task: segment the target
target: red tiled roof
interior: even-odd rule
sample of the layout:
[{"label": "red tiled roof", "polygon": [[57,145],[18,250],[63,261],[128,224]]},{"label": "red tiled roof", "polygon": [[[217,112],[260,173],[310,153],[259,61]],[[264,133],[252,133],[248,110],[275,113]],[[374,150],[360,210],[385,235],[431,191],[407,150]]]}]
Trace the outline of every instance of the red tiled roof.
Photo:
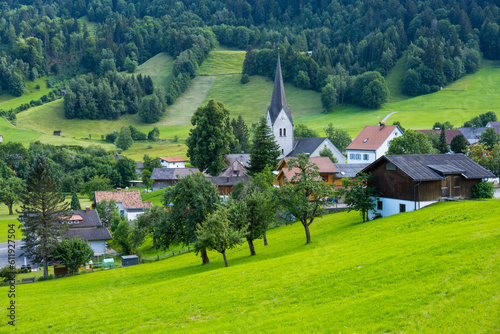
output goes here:
[{"label": "red tiled roof", "polygon": [[104,200],[108,201],[113,200],[116,202],[122,202],[124,208],[128,209],[137,208],[145,208],[152,207],[152,202],[142,202],[141,195],[140,197],[140,192],[136,190],[132,191],[125,191],[121,190],[119,191],[96,191],[95,193],[96,203],[100,203]]},{"label": "red tiled roof", "polygon": [[[338,170],[329,157],[309,157],[309,161],[317,165],[319,169],[319,174],[331,174],[338,173]],[[288,181],[291,181],[294,176],[300,172],[300,168],[294,167],[289,170],[288,166],[281,169],[280,173],[282,172]],[[292,158],[286,157],[282,158],[287,162]]]},{"label": "red tiled roof", "polygon": [[[458,129],[447,129],[446,131],[445,129],[446,141],[447,145],[451,145],[451,142],[454,137],[463,133]],[[417,130],[425,134],[433,132],[439,135],[440,135],[440,130]],[[466,139],[467,144],[469,144],[468,140]]]},{"label": "red tiled roof", "polygon": [[179,157],[161,157],[160,159],[170,163],[175,162],[185,162],[189,161],[189,160]]},{"label": "red tiled roof", "polygon": [[345,150],[377,150],[397,127],[397,125],[386,125],[382,126],[379,125],[375,126],[365,126],[363,130],[359,134],[351,143]]}]

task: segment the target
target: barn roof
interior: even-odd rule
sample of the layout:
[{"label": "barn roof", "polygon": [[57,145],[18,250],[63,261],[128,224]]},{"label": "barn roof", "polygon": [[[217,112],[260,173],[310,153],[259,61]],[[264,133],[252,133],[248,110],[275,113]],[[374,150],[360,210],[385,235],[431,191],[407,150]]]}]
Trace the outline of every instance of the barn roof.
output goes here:
[{"label": "barn roof", "polygon": [[118,203],[119,202],[123,203],[123,207],[126,209],[145,208],[152,207],[152,202],[142,202],[141,196],[139,191],[126,191],[121,190],[117,191],[96,191],[95,194],[96,203],[100,203],[104,200],[108,201],[113,200]]},{"label": "barn roof", "polygon": [[191,174],[193,174],[200,171],[196,168],[155,168],[153,171],[151,178],[153,180],[177,180]]},{"label": "barn roof", "polygon": [[459,174],[468,179],[473,179],[492,178],[496,176],[463,154],[430,154],[428,155],[387,155],[383,156],[362,170],[362,172],[370,172],[373,168],[386,161],[390,162],[407,175],[414,181],[429,181],[442,180],[445,176],[450,174],[454,175]]}]

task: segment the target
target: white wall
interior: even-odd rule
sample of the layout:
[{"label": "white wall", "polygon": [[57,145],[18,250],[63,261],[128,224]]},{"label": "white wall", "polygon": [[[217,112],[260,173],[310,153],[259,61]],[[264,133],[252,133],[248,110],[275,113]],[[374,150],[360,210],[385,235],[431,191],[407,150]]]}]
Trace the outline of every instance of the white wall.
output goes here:
[{"label": "white wall", "polygon": [[388,150],[391,140],[397,137],[402,136],[403,133],[399,130],[399,127],[396,127],[391,133],[381,146],[376,150],[376,153],[375,160],[386,154]]},{"label": "white wall", "polygon": [[[275,121],[274,125],[271,124],[270,115],[268,110],[267,117],[267,122],[268,126],[272,129],[275,139],[283,153],[279,158],[282,158],[292,151],[293,147],[293,127],[291,122],[287,116],[283,108]],[[280,137],[280,129],[282,129],[282,134]],[[285,131],[287,135],[283,135]]]},{"label": "white wall", "polygon": [[[347,150],[347,163],[371,163],[375,161],[376,159],[376,155],[375,151],[371,151],[351,150]],[[359,155],[359,159],[353,158],[352,155]],[[368,155],[368,159],[364,159],[367,157],[364,155]]]},{"label": "white wall", "polygon": [[89,243],[91,247],[94,251],[94,255],[101,254],[101,255],[106,253],[105,242],[106,241],[89,241]]},{"label": "white wall", "polygon": [[126,211],[126,216],[128,219],[129,220],[135,220],[139,215],[143,214],[143,210],[139,211],[140,210],[135,210],[133,211]]},{"label": "white wall", "polygon": [[160,159],[161,165],[162,167],[169,168],[185,168],[185,162],[170,162],[170,163]]},{"label": "white wall", "polygon": [[[378,200],[382,202],[382,210],[378,210],[376,205],[375,211],[383,216],[381,217],[385,217],[400,213],[400,204],[405,204],[405,212],[414,211],[437,202],[438,201],[423,201],[417,202],[397,199],[380,197]],[[369,214],[370,219],[373,219],[375,213],[371,211]]]}]

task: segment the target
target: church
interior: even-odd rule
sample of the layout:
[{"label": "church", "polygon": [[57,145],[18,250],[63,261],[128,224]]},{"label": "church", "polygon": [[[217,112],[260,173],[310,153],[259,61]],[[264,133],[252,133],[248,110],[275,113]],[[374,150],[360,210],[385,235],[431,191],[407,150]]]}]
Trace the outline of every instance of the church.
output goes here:
[{"label": "church", "polygon": [[283,81],[279,54],[278,53],[277,65],[274,83],[274,87],[271,102],[267,112],[266,120],[274,135],[276,141],[280,148],[281,153],[280,158],[287,157],[296,157],[300,154],[306,154],[312,157],[318,157],[320,151],[327,147],[331,150],[338,163],[345,163],[346,157],[333,145],[329,139],[325,137],[317,138],[294,138],[293,131],[293,121],[290,109],[287,105]]}]

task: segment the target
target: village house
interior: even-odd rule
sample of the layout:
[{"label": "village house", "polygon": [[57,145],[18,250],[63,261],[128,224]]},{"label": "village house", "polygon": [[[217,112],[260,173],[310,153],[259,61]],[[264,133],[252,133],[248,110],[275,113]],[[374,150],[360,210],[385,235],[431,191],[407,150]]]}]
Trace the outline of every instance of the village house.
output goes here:
[{"label": "village house", "polygon": [[162,167],[167,168],[185,168],[185,163],[189,161],[188,160],[184,158],[178,157],[160,157],[159,159]]},{"label": "village house", "polygon": [[[413,211],[437,202],[445,200],[466,199],[471,197],[472,188],[484,179],[495,177],[492,173],[462,154],[436,154],[434,155],[387,155],[381,157],[361,171],[365,173],[370,173],[372,177],[368,184],[376,187],[380,194],[376,204],[376,212],[383,216],[387,216],[402,212]],[[375,212],[369,212],[370,217],[374,216]]]},{"label": "village house", "polygon": [[403,136],[403,133],[397,125],[393,125],[387,126],[384,122],[380,122],[378,126],[365,126],[364,128],[346,149],[347,153],[347,163],[369,163],[373,162],[382,156],[387,153],[391,140],[399,136]]},{"label": "village house", "polygon": [[69,225],[70,229],[65,235],[65,238],[77,237],[80,239],[88,242],[93,250],[95,256],[106,254],[105,242],[112,239],[110,232],[107,228],[103,228],[100,218],[96,210],[90,210],[90,208],[86,208],[86,210],[72,210],[72,216],[64,222]]},{"label": "village house", "polygon": [[[462,134],[462,132],[458,129],[446,129],[445,132],[446,142],[449,148],[450,147],[452,139],[455,137]],[[427,135],[427,134],[432,133],[436,134],[438,136],[440,135],[441,131],[440,129],[437,129],[433,130],[419,130],[419,132],[421,132]],[[466,145],[470,145],[471,144],[467,141],[467,137],[466,139]]]},{"label": "village house", "polygon": [[120,189],[116,191],[95,191],[95,198],[96,204],[100,203],[104,200],[108,201],[114,200],[118,206],[120,214],[127,218],[130,221],[135,220],[137,216],[143,213],[145,208],[152,208],[152,202],[143,202],[140,195],[140,191],[124,191]]},{"label": "village house", "polygon": [[[315,164],[319,169],[320,179],[329,184],[334,184],[335,176],[339,172],[334,163],[330,159],[329,157],[309,157],[309,161]],[[277,175],[275,185],[282,187],[286,182],[293,184],[293,177],[301,171],[296,167],[289,169],[288,165],[291,157],[286,157],[281,160],[276,169]]]},{"label": "village house", "polygon": [[186,176],[200,171],[196,168],[155,168],[150,179],[154,181],[152,187],[152,191],[165,188],[169,186],[173,186],[178,180]]}]

